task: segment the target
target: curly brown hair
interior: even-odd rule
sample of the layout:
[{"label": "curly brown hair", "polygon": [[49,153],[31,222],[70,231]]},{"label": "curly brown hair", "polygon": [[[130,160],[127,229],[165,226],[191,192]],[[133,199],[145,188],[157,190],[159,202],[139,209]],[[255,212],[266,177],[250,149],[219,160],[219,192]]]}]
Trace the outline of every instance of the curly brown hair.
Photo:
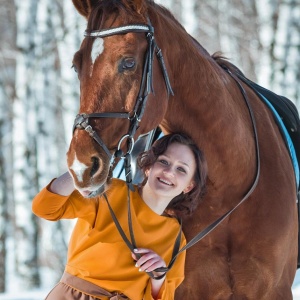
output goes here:
[{"label": "curly brown hair", "polygon": [[168,134],[157,140],[149,150],[140,154],[137,160],[138,165],[144,173],[144,179],[142,183],[143,187],[147,181],[146,171],[153,166],[159,156],[165,152],[170,144],[179,143],[188,146],[193,152],[196,164],[196,170],[193,178],[195,185],[193,189],[187,193],[182,193],[172,199],[165,210],[165,214],[170,216],[181,217],[191,215],[197,207],[206,191],[207,163],[203,153],[194,142],[191,138],[184,134],[180,133],[175,133],[171,134]]}]

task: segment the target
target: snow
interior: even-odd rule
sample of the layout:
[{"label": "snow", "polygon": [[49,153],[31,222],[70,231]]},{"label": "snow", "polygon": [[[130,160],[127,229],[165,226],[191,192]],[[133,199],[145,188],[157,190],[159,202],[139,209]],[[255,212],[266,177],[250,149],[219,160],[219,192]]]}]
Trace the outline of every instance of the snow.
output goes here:
[{"label": "snow", "polygon": [[30,292],[19,292],[7,294],[0,294],[0,300],[44,300],[47,295],[49,291],[34,291]]},{"label": "snow", "polygon": [[[45,299],[45,298],[51,289],[51,287],[47,290],[38,290],[25,292],[21,291],[3,294],[0,294],[0,300],[41,300]],[[293,300],[300,300],[300,270],[298,270],[294,281],[293,290]]]}]

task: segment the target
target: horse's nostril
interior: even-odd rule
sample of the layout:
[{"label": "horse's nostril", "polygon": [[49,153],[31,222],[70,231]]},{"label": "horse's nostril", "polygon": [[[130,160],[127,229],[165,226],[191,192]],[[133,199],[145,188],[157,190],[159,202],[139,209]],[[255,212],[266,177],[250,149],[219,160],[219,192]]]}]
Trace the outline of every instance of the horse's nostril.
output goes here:
[{"label": "horse's nostril", "polygon": [[90,172],[90,176],[93,176],[99,169],[100,164],[99,162],[99,158],[96,157],[92,157],[91,159],[92,163],[92,167]]}]

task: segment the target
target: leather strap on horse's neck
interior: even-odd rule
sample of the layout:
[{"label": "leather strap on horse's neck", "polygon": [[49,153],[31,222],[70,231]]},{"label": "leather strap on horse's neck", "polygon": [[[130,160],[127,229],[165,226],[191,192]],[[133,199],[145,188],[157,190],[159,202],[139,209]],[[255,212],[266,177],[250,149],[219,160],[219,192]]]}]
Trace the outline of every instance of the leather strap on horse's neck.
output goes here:
[{"label": "leather strap on horse's neck", "polygon": [[[207,235],[213,230],[225,219],[234,211],[247,199],[248,199],[255,189],[258,183],[260,174],[260,157],[258,140],[258,136],[254,114],[252,109],[247,95],[243,87],[234,74],[228,69],[224,68],[227,73],[234,79],[238,86],[242,94],[248,109],[253,129],[254,135],[256,154],[256,175],[251,187],[246,194],[238,204],[228,211],[223,215],[200,232],[193,238],[183,247],[179,250],[181,238],[182,225],[180,220],[180,230],[175,242],[174,246],[171,260],[168,267],[159,268],[154,271],[167,273],[171,269],[177,258],[179,254],[193,246]],[[105,196],[107,202],[113,219],[120,234],[130,250],[133,252],[136,246],[132,225],[131,217],[130,202],[130,196],[129,189],[131,189],[132,185],[130,178],[130,176],[126,175],[126,182],[129,178],[128,187],[128,221],[130,234],[131,238],[131,242],[129,241],[121,227],[112,209],[109,204],[107,197]],[[155,279],[161,279],[164,275],[154,278],[152,274],[147,274]],[[130,168],[130,160],[126,165],[126,169],[129,170]],[[130,172],[126,172],[126,174],[130,174]]]},{"label": "leather strap on horse's neck", "polygon": [[[85,36],[94,37],[103,37],[119,33],[134,32],[147,32],[148,48],[144,65],[142,81],[133,116],[129,117],[131,124],[127,136],[130,138],[127,143],[131,143],[131,139],[135,134],[143,115],[149,93],[153,92],[152,81],[153,54],[155,50],[162,70],[168,94],[173,93],[162,55],[160,50],[155,42],[153,34],[154,30],[150,23],[149,25],[140,25],[122,26],[118,28],[90,32],[86,32]],[[236,82],[242,94],[248,109],[250,116],[254,133],[256,153],[256,175],[253,184],[247,193],[237,205],[203,230],[187,243],[188,244],[179,250],[181,230],[176,239],[173,251],[172,259],[167,268],[160,268],[155,271],[162,272],[167,272],[173,265],[178,255],[198,242],[214,229],[252,194],[259,180],[260,168],[260,158],[257,131],[253,112],[246,93],[243,87],[235,76],[228,68],[224,67],[224,69]],[[87,122],[89,118],[115,117],[122,118],[128,118],[129,113],[96,113],[94,114],[84,114],[85,118],[82,119],[83,114],[76,117],[73,132],[76,127],[86,130],[100,145],[111,160],[112,156],[109,150],[99,137]],[[130,207],[130,199],[128,199],[129,203],[128,210],[128,216],[131,239],[131,243],[127,238],[112,210],[105,194],[104,194],[114,221],[123,239],[132,252],[135,247],[135,243],[131,220]],[[133,189],[131,177],[130,153],[127,153],[127,163],[125,160],[126,175],[126,179],[128,186],[128,197],[130,197],[129,190]],[[154,275],[148,274],[152,277]],[[160,279],[156,277],[155,279]]]},{"label": "leather strap on horse's neck", "polygon": [[234,79],[238,86],[242,94],[249,112],[250,117],[253,130],[254,134],[254,138],[256,153],[256,174],[252,185],[244,197],[240,200],[238,204],[228,211],[218,219],[212,223],[207,227],[199,233],[184,246],[177,254],[174,259],[182,252],[186,250],[194,245],[202,239],[214,229],[225,219],[243,203],[247,199],[248,199],[255,189],[258,183],[260,174],[260,156],[258,140],[258,136],[255,119],[254,114],[247,95],[243,87],[239,81],[233,73],[227,68],[223,67],[226,72]]},{"label": "leather strap on horse's neck", "polygon": [[[119,232],[123,240],[131,252],[135,254],[137,258],[141,257],[139,254],[134,252],[135,249],[137,249],[136,241],[134,235],[132,224],[131,214],[130,195],[130,190],[128,187],[128,223],[131,242],[129,239],[126,235],[119,222],[110,204],[106,194],[104,193],[103,195],[107,203],[110,213],[115,224],[117,229]],[[159,268],[155,269],[156,272],[160,272],[165,273],[159,276],[154,276],[153,272],[145,272],[153,279],[158,280],[164,277],[166,272],[172,267],[175,261],[175,257],[176,257],[179,251],[182,229],[181,231],[181,227],[180,230],[175,242],[174,246],[171,260],[167,268]]]}]

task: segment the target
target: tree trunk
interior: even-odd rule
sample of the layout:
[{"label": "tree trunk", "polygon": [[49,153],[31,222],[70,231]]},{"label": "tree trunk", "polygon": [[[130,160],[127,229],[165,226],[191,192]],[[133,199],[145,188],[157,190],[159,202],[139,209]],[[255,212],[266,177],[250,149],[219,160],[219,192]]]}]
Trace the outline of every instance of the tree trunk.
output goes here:
[{"label": "tree trunk", "polygon": [[[16,117],[15,121],[20,129],[19,136],[14,138],[18,143],[18,149],[15,153],[15,161],[18,161],[15,183],[19,187],[15,196],[18,201],[16,209],[16,225],[15,238],[18,242],[15,252],[16,256],[16,270],[23,287],[39,287],[43,285],[51,285],[60,278],[63,271],[66,259],[70,222],[49,222],[35,217],[31,211],[31,202],[34,196],[54,177],[58,176],[67,170],[65,154],[68,146],[67,140],[71,135],[73,119],[77,112],[79,103],[79,87],[76,83],[78,79],[75,72],[71,70],[73,52],[77,50],[84,30],[76,11],[73,7],[71,1],[46,0],[40,1],[31,0],[18,2],[19,8],[19,47],[22,54],[18,62],[18,87],[20,102],[15,104]],[[42,269],[52,273],[51,282],[41,273]],[[80,29],[80,38],[77,34]]]},{"label": "tree trunk", "polygon": [[0,11],[0,40],[2,41],[0,45],[0,293],[6,290],[7,273],[8,239],[12,233],[13,223],[12,219],[13,215],[13,198],[14,192],[12,183],[13,171],[13,145],[12,141],[13,131],[13,105],[15,97],[16,49],[16,29],[15,6],[14,1],[4,0]]},{"label": "tree trunk", "polygon": [[[17,172],[15,180],[15,184],[23,187],[16,192],[16,204],[15,237],[16,245],[15,249],[16,263],[16,273],[22,281],[23,288],[32,288],[40,286],[40,277],[38,255],[38,222],[31,212],[31,200],[37,192],[39,185],[39,176],[37,166],[37,141],[38,137],[37,132],[38,127],[37,118],[39,111],[39,90],[40,80],[35,71],[39,54],[37,16],[38,2],[34,0],[25,2],[18,2],[19,20],[23,20],[19,25],[18,45],[23,54],[18,61],[18,82],[20,102],[16,103],[16,116],[19,120],[20,124],[15,137],[18,144],[18,150],[15,154],[15,159],[20,162],[17,166]],[[25,25],[23,22],[25,16],[26,18]]]}]

